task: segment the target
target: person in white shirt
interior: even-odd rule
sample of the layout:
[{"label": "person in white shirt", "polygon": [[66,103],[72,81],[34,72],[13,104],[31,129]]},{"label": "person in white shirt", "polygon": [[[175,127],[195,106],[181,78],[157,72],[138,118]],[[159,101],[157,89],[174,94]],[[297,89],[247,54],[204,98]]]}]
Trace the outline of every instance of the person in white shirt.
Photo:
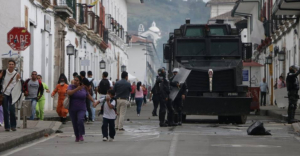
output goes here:
[{"label": "person in white shirt", "polygon": [[[107,93],[106,98],[102,98],[95,103],[94,107],[95,107],[100,103],[106,102],[103,105],[103,123],[102,127],[103,141],[107,141],[108,139],[108,135],[110,136],[110,140],[108,141],[113,141],[115,136],[115,128],[116,110],[116,106],[117,102],[115,98],[114,99],[115,94],[115,91],[113,90],[108,90]],[[109,132],[108,134],[108,130],[109,128]]]},{"label": "person in white shirt", "polygon": [[3,101],[2,105],[3,107],[4,121],[5,131],[11,131],[9,130],[16,131],[16,127],[17,125],[16,121],[15,108],[14,104],[12,103],[12,99],[11,94],[12,90],[20,79],[21,78],[19,73],[18,73],[14,70],[16,65],[15,61],[13,60],[9,60],[8,63],[8,69],[0,72],[0,84],[2,84],[0,87],[2,89],[0,89],[3,94]]}]

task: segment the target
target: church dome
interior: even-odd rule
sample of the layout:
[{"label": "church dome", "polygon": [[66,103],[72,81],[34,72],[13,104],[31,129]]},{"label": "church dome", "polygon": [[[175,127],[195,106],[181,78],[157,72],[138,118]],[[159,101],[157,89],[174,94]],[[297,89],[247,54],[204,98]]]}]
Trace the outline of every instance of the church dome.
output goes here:
[{"label": "church dome", "polygon": [[160,30],[157,26],[156,28],[156,24],[157,23],[153,22],[151,28],[150,26],[149,30],[156,33],[160,33]]}]

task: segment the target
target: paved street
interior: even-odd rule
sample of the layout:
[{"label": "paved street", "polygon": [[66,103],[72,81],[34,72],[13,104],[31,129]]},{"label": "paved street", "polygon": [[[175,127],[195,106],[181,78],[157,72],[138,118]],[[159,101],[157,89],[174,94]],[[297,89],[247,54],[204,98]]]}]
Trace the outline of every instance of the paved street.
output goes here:
[{"label": "paved street", "polygon": [[[204,156],[225,155],[231,156],[234,155],[242,156],[255,155],[263,155],[282,156],[280,155],[298,156],[300,152],[300,139],[295,136],[290,125],[286,125],[280,121],[266,116],[255,116],[253,115],[248,118],[247,124],[243,125],[218,125],[215,117],[193,116],[188,118],[189,123],[184,124],[183,126],[163,128],[159,128],[157,118],[150,116],[152,107],[151,102],[146,106],[142,107],[141,117],[137,117],[135,111],[135,106],[128,109],[126,118],[130,121],[126,121],[125,132],[117,132],[114,142],[103,142],[102,139],[100,118],[92,124],[86,124],[86,132],[85,141],[80,143],[76,143],[73,133],[71,122],[69,122],[60,129],[65,133],[56,134],[49,137],[34,141],[1,154],[4,156],[33,156],[37,155],[41,156],[64,155],[85,155],[89,156],[96,155],[114,156],[118,155],[127,156],[138,156],[167,155],[173,156],[190,155]],[[246,131],[247,127],[255,120],[260,120],[264,122],[267,130],[271,130],[272,136],[247,136]]]}]

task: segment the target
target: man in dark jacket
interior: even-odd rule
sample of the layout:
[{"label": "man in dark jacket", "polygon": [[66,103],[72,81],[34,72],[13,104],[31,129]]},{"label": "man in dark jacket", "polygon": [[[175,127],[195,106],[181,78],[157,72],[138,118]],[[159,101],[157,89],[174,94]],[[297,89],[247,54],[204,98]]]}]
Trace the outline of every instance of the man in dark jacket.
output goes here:
[{"label": "man in dark jacket", "polygon": [[164,69],[162,68],[161,67],[158,71],[158,75],[156,79],[155,87],[157,92],[159,96],[159,100],[160,106],[159,115],[160,127],[167,127],[167,123],[166,125],[165,120],[166,110],[167,102],[169,99],[169,95],[170,91],[169,84],[168,80],[166,78],[166,74]]},{"label": "man in dark jacket", "polygon": [[286,80],[288,95],[289,102],[288,111],[288,123],[290,124],[298,121],[294,119],[295,113],[297,106],[297,102],[299,97],[298,93],[299,89],[299,82],[297,77],[300,73],[300,72],[299,68],[295,66],[291,66],[289,69],[289,74],[288,72]]},{"label": "man in dark jacket", "polygon": [[[186,93],[187,87],[186,88],[186,83],[181,84],[178,82],[173,80],[179,71],[179,69],[178,68],[174,68],[173,73],[173,77],[170,78],[170,85],[173,87],[178,87],[180,89],[177,95],[172,104],[172,106],[175,110],[177,113],[175,121],[178,121],[178,125],[182,125],[182,114],[183,104],[183,100],[185,100]],[[174,115],[172,117],[170,113],[170,117],[171,119]]]}]

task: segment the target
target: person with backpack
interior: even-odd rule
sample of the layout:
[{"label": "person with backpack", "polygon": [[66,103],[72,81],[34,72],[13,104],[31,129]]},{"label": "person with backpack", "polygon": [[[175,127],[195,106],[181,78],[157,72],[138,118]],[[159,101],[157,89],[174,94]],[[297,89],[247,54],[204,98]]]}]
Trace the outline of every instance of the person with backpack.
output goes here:
[{"label": "person with backpack", "polygon": [[111,80],[110,82],[107,78],[108,76],[108,72],[104,71],[106,72],[103,72],[102,76],[102,80],[100,81],[98,85],[97,90],[100,95],[99,99],[100,97],[100,99],[105,97],[107,93],[108,90],[113,88],[113,86],[111,82]]},{"label": "person with backpack", "polygon": [[[95,103],[94,107],[95,107],[100,103],[104,103],[103,108],[103,122],[102,127],[103,141],[107,141],[108,139],[108,135],[109,135],[110,138],[109,141],[113,141],[116,133],[115,128],[116,110],[117,101],[115,97],[115,91],[113,90],[108,90],[108,94],[104,97],[106,98],[101,98],[100,100]],[[109,133],[108,133],[108,129],[109,129]]]},{"label": "person with backpack", "polygon": [[[97,89],[96,85],[97,86],[96,82],[93,77],[92,71],[88,71],[88,76],[87,80],[88,79],[90,84],[89,93],[93,98],[94,99],[98,98],[97,97],[97,91],[96,87]],[[93,106],[92,100],[91,102],[89,99],[90,105],[92,116],[92,120],[90,121],[94,122],[95,120],[95,108]]]},{"label": "person with backpack", "polygon": [[34,120],[36,112],[36,105],[38,100],[42,97],[44,92],[44,88],[41,81],[37,79],[37,72],[35,71],[33,71],[31,77],[31,79],[27,79],[24,84],[23,87],[24,94],[26,98],[24,99],[27,100],[31,100],[32,114],[31,112],[30,120]]}]

